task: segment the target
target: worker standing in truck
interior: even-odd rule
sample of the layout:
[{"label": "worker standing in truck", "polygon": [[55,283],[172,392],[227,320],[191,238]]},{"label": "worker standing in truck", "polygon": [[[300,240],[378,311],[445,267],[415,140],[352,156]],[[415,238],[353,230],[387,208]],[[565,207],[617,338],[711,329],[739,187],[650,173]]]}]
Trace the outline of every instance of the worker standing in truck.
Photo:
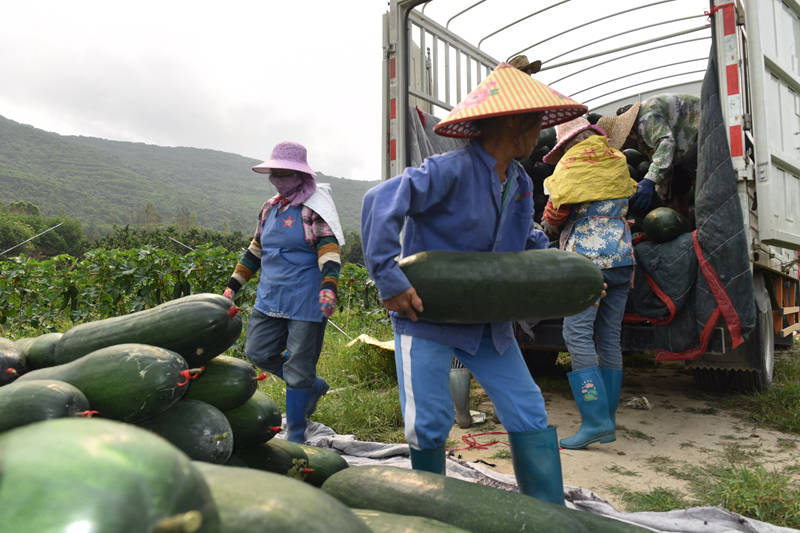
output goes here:
[{"label": "worker standing in truck", "polygon": [[509,433],[514,468],[521,492],[549,502],[563,504],[563,486],[556,428],[549,426],[542,393],[528,371],[509,322],[488,324],[444,324],[418,320],[417,315],[425,306],[398,265],[395,258],[427,250],[506,252],[547,247],[548,237],[533,227],[532,181],[515,159],[527,156],[536,144],[540,129],[566,121],[585,113],[586,107],[562,95],[508,64],[502,63],[433,129],[439,135],[473,139],[462,148],[427,158],[419,168],[411,168],[366,192],[362,212],[362,242],[366,265],[380,293],[384,306],[391,311],[395,340],[395,358],[406,437],[414,469],[445,473],[445,443],[453,423],[453,409],[447,381],[453,353],[471,371],[493,401],[498,417]]},{"label": "worker standing in truck", "polygon": [[674,209],[690,220],[689,206],[691,201],[697,166],[697,141],[700,118],[700,100],[696,96],[684,94],[661,94],[633,104],[616,116],[605,116],[598,119],[597,126],[607,132],[610,146],[615,149],[633,148],[650,157],[651,161],[647,174],[640,180],[635,194],[630,200],[631,211],[641,217],[651,209],[655,192],[663,205]]}]

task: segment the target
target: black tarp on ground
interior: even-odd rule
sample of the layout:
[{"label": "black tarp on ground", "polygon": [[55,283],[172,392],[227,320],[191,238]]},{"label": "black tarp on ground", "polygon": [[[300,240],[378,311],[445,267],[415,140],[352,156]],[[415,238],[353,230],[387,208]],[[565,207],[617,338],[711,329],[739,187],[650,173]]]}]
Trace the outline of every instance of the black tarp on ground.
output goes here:
[{"label": "black tarp on ground", "polygon": [[[698,165],[695,189],[695,205],[696,231],[682,236],[672,242],[660,244],[645,242],[635,245],[638,265],[634,289],[629,298],[627,311],[632,315],[665,320],[671,314],[675,315],[668,323],[655,325],[656,359],[661,360],[693,359],[705,352],[712,329],[718,321],[726,326],[735,348],[753,331],[755,324],[755,306],[753,285],[747,246],[748,235],[744,226],[737,186],[736,175],[733,168],[721,107],[716,60],[716,43],[712,43],[709,63],[701,91],[701,120],[698,137]],[[647,274],[675,305],[673,313],[647,281]]]}]

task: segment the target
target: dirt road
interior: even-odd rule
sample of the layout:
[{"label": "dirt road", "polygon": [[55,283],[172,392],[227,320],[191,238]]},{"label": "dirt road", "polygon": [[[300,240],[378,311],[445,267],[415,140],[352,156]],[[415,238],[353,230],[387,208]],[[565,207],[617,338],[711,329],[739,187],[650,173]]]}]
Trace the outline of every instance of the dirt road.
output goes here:
[{"label": "dirt road", "polygon": [[[656,368],[626,369],[617,417],[617,441],[607,444],[594,444],[583,450],[561,450],[564,484],[591,490],[623,511],[621,495],[624,491],[645,492],[658,487],[676,490],[690,497],[687,481],[679,479],[681,470],[695,468],[699,465],[718,463],[726,458],[748,454],[769,469],[798,463],[798,436],[755,426],[720,408],[714,398],[700,393],[692,377],[681,364],[663,364]],[[493,420],[492,407],[481,388],[473,381],[473,407],[481,396],[486,400],[476,408],[489,414],[487,422],[467,429],[453,427],[448,445],[466,461],[483,460],[502,473],[513,474],[508,446],[495,444],[483,450],[469,448],[463,437],[470,442],[488,442],[495,439],[507,440],[505,435],[468,436],[485,432],[504,431],[501,425]],[[551,424],[556,426],[560,438],[571,435],[578,429],[581,421],[576,406],[563,387],[555,391],[549,390],[545,380],[542,388],[546,401]],[[650,409],[637,409],[628,405],[628,399],[643,397],[649,401]]]}]

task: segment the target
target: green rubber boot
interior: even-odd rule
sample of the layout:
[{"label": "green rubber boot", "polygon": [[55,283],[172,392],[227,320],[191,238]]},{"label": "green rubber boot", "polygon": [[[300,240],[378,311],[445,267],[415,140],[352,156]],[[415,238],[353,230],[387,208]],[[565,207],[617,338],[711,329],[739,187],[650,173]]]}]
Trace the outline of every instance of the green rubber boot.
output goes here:
[{"label": "green rubber boot", "polygon": [[426,450],[418,450],[409,446],[412,469],[426,471],[444,475],[445,473],[445,447]]},{"label": "green rubber boot", "polygon": [[555,427],[549,425],[546,429],[523,432],[509,432],[513,465],[520,492],[549,503],[564,505],[562,472],[557,435]]}]

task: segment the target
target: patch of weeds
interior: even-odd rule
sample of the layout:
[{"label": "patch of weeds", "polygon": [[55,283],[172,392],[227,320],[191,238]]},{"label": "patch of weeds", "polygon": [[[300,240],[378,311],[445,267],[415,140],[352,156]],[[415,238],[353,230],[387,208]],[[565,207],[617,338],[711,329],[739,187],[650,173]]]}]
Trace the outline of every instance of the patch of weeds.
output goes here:
[{"label": "patch of weeds", "polygon": [[708,415],[715,415],[719,413],[718,409],[711,407],[698,408],[696,407],[684,407],[683,411],[688,413]]},{"label": "patch of weeds", "polygon": [[475,386],[476,383],[473,379],[473,386],[471,386],[469,399],[470,403],[470,409],[477,410],[481,410],[480,408],[483,403],[489,401],[488,397],[479,386]]},{"label": "patch of weeds", "polygon": [[768,391],[759,393],[724,396],[716,400],[723,407],[736,410],[750,421],[782,431],[796,434],[800,434],[800,416],[796,416],[800,409],[800,340],[796,340],[794,346],[791,351],[777,354],[774,367],[774,382]]},{"label": "patch of weeds", "polygon": [[621,429],[626,437],[633,439],[646,440],[652,445],[654,444],[655,438],[639,430],[635,429],[629,429],[622,426],[617,426],[617,430]]},{"label": "patch of weeds", "polygon": [[723,440],[747,440],[747,437],[743,437],[736,435],[727,434],[725,435],[721,435],[719,438]]},{"label": "patch of weeds", "polygon": [[693,441],[686,441],[688,442],[683,442],[679,444],[679,446],[681,449],[688,448],[692,448],[695,446]]},{"label": "patch of weeds", "polygon": [[779,449],[784,450],[794,449],[798,448],[798,442],[800,442],[800,439],[796,439],[778,438],[777,441],[777,445]]},{"label": "patch of weeds", "polygon": [[641,475],[638,472],[626,469],[616,464],[611,464],[613,465],[604,467],[604,471],[611,473],[626,476],[637,476]]},{"label": "patch of weeds", "polygon": [[756,460],[764,455],[760,445],[743,445],[736,443],[733,443],[724,445],[723,456],[724,460],[730,463],[737,463],[752,464],[756,462]]},{"label": "patch of weeds", "polygon": [[495,452],[491,457],[493,459],[509,459],[509,461],[512,457],[510,449],[506,448],[505,449],[501,449]]},{"label": "patch of weeds", "polygon": [[716,465],[702,467],[703,475],[697,476],[691,483],[692,492],[700,501],[700,505],[720,505],[731,511],[782,527],[796,528],[800,526],[800,487],[792,478],[790,470],[768,470],[760,466],[749,467],[732,463],[721,463]]},{"label": "patch of weeds", "polygon": [[664,473],[676,479],[687,481],[691,479],[695,470],[689,467],[686,463],[676,461],[668,457],[662,456],[652,456],[647,460],[653,470],[660,473]]},{"label": "patch of weeds", "polygon": [[670,465],[675,463],[674,460],[666,456],[662,456],[654,455],[656,456],[651,456],[647,458],[647,462],[652,465]]},{"label": "patch of weeds", "polygon": [[676,490],[661,487],[657,487],[647,491],[637,492],[623,489],[611,490],[622,499],[625,511],[630,512],[640,512],[644,511],[659,512],[664,512],[676,509],[682,509],[693,505],[683,494]]}]

